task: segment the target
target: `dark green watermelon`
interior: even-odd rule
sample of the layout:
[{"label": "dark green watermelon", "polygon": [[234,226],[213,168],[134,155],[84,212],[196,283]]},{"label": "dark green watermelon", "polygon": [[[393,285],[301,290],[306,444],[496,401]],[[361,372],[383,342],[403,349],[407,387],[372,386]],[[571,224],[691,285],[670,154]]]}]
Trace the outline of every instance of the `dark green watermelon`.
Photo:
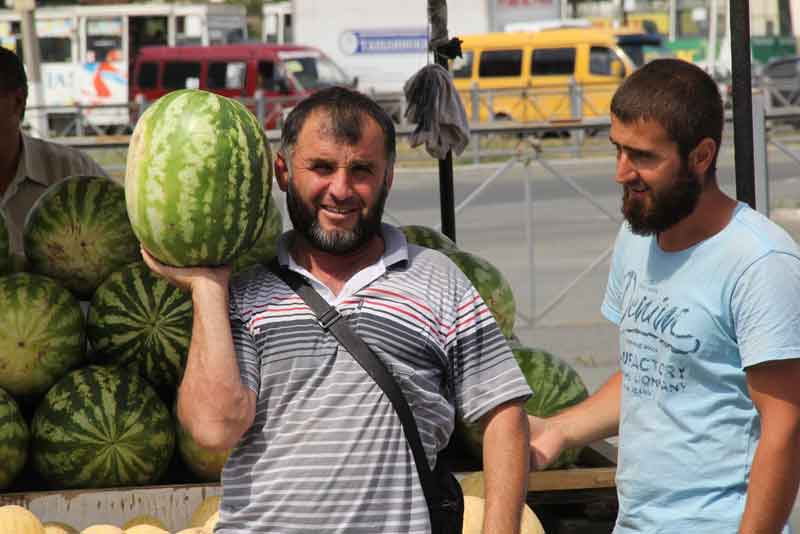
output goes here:
[{"label": "dark green watermelon", "polygon": [[29,432],[28,426],[18,406],[12,397],[4,390],[0,388],[0,490],[9,487],[25,465],[28,450]]},{"label": "dark green watermelon", "polygon": [[88,300],[97,286],[113,271],[131,262],[141,259],[138,242],[128,219],[124,188],[106,177],[72,176],[50,186],[36,202],[26,218],[23,235],[25,253],[31,271],[57,279],[81,299]]},{"label": "dark green watermelon", "polygon": [[192,304],[190,294],[175,287],[163,278],[156,275],[142,262],[135,262],[112,273],[97,289],[92,298],[87,319],[87,335],[96,356],[95,361],[114,364],[130,369],[144,377],[161,392],[174,390],[178,385],[185,366],[191,336],[192,320]]},{"label": "dark green watermelon", "polygon": [[71,372],[52,387],[37,408],[31,424],[32,443],[31,454],[33,465],[45,481],[57,488],[88,488],[143,485],[157,482],[168,466],[174,450],[175,440],[174,422],[169,410],[149,384],[136,374],[117,367],[106,367],[92,365]]},{"label": "dark green watermelon", "polygon": [[408,243],[415,244],[419,246],[440,250],[457,250],[456,244],[448,237],[444,234],[432,228],[421,225],[405,225],[398,228],[404,233]]},{"label": "dark green watermelon", "polygon": [[35,396],[43,394],[59,379],[70,370],[83,363],[85,351],[84,320],[79,301],[68,291],[51,278],[27,273],[19,273],[0,277],[0,386],[14,396]]},{"label": "dark green watermelon", "polygon": [[[532,396],[524,406],[526,413],[539,417],[548,417],[582,401],[588,397],[588,391],[578,373],[566,362],[546,351],[528,347],[512,345],[514,356],[533,392]],[[456,436],[474,460],[480,461],[482,457],[482,430],[478,424],[470,424],[457,419]],[[548,469],[554,469],[575,463],[581,453],[579,448],[565,450]]]}]

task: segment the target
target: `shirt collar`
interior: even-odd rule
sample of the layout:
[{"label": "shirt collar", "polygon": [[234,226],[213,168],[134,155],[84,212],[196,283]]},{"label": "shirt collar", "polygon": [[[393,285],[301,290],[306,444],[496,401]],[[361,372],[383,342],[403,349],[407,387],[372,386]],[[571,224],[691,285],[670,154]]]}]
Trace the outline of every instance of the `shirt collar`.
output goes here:
[{"label": "shirt collar", "polygon": [[[406,238],[402,231],[395,227],[385,223],[381,223],[381,234],[384,240],[384,251],[381,258],[385,266],[388,268],[398,263],[403,262],[408,260],[408,247]],[[297,265],[289,253],[289,245],[292,241],[295,230],[291,230],[281,235],[277,244],[277,255],[280,265],[295,270]]]},{"label": "shirt collar", "polygon": [[32,145],[37,141],[25,134],[21,133],[21,148],[22,152],[14,180],[18,181],[26,178],[31,180],[44,186],[49,186],[50,184],[46,177],[46,168],[45,170],[42,154],[33,149]]}]

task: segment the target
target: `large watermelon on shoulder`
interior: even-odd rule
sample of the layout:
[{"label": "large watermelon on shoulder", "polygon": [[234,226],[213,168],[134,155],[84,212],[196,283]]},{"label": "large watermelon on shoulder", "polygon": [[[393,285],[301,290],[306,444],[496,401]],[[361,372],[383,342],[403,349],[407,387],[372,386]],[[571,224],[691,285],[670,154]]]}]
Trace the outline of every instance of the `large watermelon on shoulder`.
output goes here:
[{"label": "large watermelon on shoulder", "polygon": [[465,251],[445,249],[441,251],[455,263],[471,282],[491,311],[503,335],[508,338],[512,336],[516,317],[516,308],[514,296],[510,285],[500,271],[488,261],[474,254]]},{"label": "large watermelon on shoulder", "polygon": [[43,393],[68,371],[82,363],[84,356],[84,321],[79,301],[66,289],[48,277],[24,272],[0,277],[0,387],[15,396],[33,396]]},{"label": "large watermelon on shoulder", "polygon": [[91,365],[71,372],[53,386],[36,409],[31,426],[32,441],[31,454],[33,465],[45,481],[57,488],[91,488],[151,484],[157,482],[168,466],[174,450],[175,439],[174,424],[170,412],[154,390],[145,380],[134,373],[120,368]]},{"label": "large watermelon on shoulder", "polygon": [[0,388],[0,490],[9,487],[24,467],[27,456],[29,436],[28,426],[16,402],[6,391]]},{"label": "large watermelon on shoulder", "polygon": [[[567,362],[544,350],[512,344],[512,350],[515,358],[533,393],[524,406],[526,413],[539,417],[549,417],[588,398],[588,390],[577,372]],[[479,424],[466,423],[462,420],[456,420],[456,436],[477,462],[482,458],[482,430]],[[564,451],[548,468],[553,469],[572,464],[578,459],[581,449],[573,448]]]},{"label": "large watermelon on shoulder", "polygon": [[0,208],[0,275],[11,271],[12,263],[12,259],[10,245],[10,238],[7,220],[7,216],[4,211]]},{"label": "large watermelon on shoulder", "polygon": [[96,287],[115,269],[140,258],[139,246],[127,217],[123,187],[106,177],[72,176],[50,186],[34,205],[26,218],[23,235],[24,247],[30,270],[57,279],[81,299],[88,300]]},{"label": "large watermelon on shoulder", "polygon": [[97,360],[125,367],[144,377],[161,392],[173,390],[178,384],[182,375],[188,353],[192,324],[192,304],[190,294],[172,285],[163,278],[156,275],[142,262],[135,262],[112,273],[96,290],[91,301],[87,318],[87,334]]},{"label": "large watermelon on shoulder", "polygon": [[238,101],[205,91],[188,89],[170,92],[152,104],[140,118],[132,134],[126,166],[125,189],[128,213],[135,234],[148,251],[164,263],[176,266],[222,265],[231,263],[238,255],[251,248],[260,234],[266,221],[272,181],[272,164],[267,139],[257,119]]},{"label": "large watermelon on shoulder", "polygon": [[266,222],[262,231],[251,248],[237,257],[233,264],[233,271],[239,271],[256,264],[266,264],[277,255],[277,243],[279,238],[283,232],[283,225],[282,214],[274,198],[270,196]]},{"label": "large watermelon on shoulder", "polygon": [[414,244],[421,246],[438,250],[457,250],[456,244],[448,237],[444,234],[432,228],[422,225],[405,225],[398,228],[404,233],[408,243]]}]

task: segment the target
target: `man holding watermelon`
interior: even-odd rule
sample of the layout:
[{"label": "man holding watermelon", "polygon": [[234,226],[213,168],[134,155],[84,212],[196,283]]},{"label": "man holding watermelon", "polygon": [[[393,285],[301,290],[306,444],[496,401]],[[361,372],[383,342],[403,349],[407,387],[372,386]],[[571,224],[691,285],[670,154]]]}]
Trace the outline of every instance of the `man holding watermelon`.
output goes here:
[{"label": "man holding watermelon", "polygon": [[547,420],[530,418],[532,463],[542,468],[562,449],[619,434],[617,485],[620,508],[614,533],[784,533],[800,478],[800,250],[787,233],[757,212],[721,192],[714,173],[723,129],[723,109],[716,84],[704,71],[689,63],[670,59],[650,62],[625,81],[612,99],[610,140],[617,150],[616,181],[624,187],[622,210],[626,220],[617,237],[602,313],[620,327],[620,370],[589,399]]},{"label": "man holding watermelon", "polygon": [[86,154],[76,149],[29,136],[20,130],[25,113],[28,90],[26,73],[18,55],[0,45],[0,208],[7,212],[11,251],[18,256],[22,255],[22,230],[25,218],[35,202],[49,186],[68,176],[76,175],[107,176],[106,172]]},{"label": "man holding watermelon", "polygon": [[[306,279],[387,367],[410,405],[424,449],[423,461],[432,466],[452,434],[456,409],[468,420],[484,423],[484,461],[486,476],[486,533],[518,533],[528,471],[528,430],[522,405],[531,393],[490,311],[466,277],[440,252],[407,244],[401,231],[381,222],[383,208],[394,177],[395,133],[391,119],[373,100],[343,87],[319,91],[295,107],[286,120],[275,168],[278,184],[285,193],[294,230],[283,234],[278,247],[279,264]],[[217,533],[431,533],[429,513],[403,427],[386,394],[330,332],[322,328],[304,301],[267,266],[257,266],[231,281],[229,268],[177,268],[164,266],[142,251],[150,268],[193,293],[194,323],[186,371],[178,393],[178,417],[201,446],[233,450],[223,472],[223,496]]]}]

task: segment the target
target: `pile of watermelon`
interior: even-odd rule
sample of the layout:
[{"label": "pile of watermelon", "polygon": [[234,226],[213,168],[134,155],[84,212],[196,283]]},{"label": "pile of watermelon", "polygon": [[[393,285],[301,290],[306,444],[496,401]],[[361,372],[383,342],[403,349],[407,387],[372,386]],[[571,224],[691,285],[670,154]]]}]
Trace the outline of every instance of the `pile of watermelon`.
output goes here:
[{"label": "pile of watermelon", "polygon": [[[283,229],[280,212],[271,195],[272,160],[264,134],[250,112],[235,101],[200,91],[175,91],[152,105],[139,121],[131,140],[124,188],[104,177],[72,176],[49,188],[33,207],[24,224],[25,272],[13,272],[5,219],[0,211],[0,489],[85,488],[217,480],[228,453],[203,450],[180,425],[174,413],[176,391],[185,367],[192,326],[191,296],[154,275],[140,259],[140,243],[162,262],[175,266],[232,264],[236,271],[270,260],[276,254],[276,242]],[[516,312],[512,289],[501,273],[489,261],[461,249],[439,232],[423,226],[401,227],[409,242],[442,251],[469,278],[491,310],[503,334],[512,341]],[[536,395],[525,407],[530,414],[547,416],[586,397],[586,389],[575,371],[549,353],[514,345],[514,354]],[[467,453],[480,461],[480,429],[459,421],[457,436]],[[578,451],[566,451],[558,466],[574,462]]]},{"label": "pile of watermelon", "polygon": [[5,216],[0,210],[0,489],[91,488],[217,480],[227,454],[201,449],[181,427],[171,408],[186,362],[192,324],[191,297],[152,273],[141,260],[140,242],[165,263],[217,265],[231,263],[237,271],[269,260],[276,254],[276,242],[283,229],[280,211],[271,196],[271,157],[265,136],[250,112],[235,101],[199,91],[175,92],[155,105],[140,120],[132,140],[125,188],[105,177],[71,176],[52,186],[35,202],[23,225],[24,262],[14,268]]}]

